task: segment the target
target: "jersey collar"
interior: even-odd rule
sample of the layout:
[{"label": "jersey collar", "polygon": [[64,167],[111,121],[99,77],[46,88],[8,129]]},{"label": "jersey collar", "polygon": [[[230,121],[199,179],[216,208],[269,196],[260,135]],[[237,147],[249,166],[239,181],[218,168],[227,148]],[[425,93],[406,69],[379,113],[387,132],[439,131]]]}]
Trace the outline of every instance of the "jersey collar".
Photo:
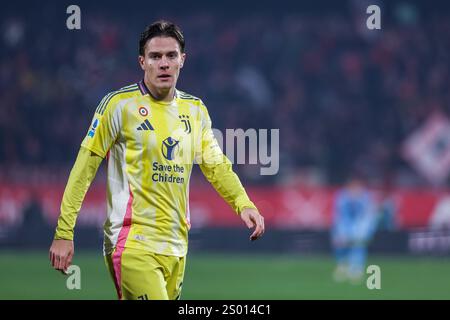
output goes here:
[{"label": "jersey collar", "polygon": [[[137,84],[139,88],[142,95],[146,95],[148,94],[151,98],[155,100],[151,93],[150,92],[143,79],[137,83]],[[174,94],[174,99],[178,97],[178,91],[175,87]]]}]

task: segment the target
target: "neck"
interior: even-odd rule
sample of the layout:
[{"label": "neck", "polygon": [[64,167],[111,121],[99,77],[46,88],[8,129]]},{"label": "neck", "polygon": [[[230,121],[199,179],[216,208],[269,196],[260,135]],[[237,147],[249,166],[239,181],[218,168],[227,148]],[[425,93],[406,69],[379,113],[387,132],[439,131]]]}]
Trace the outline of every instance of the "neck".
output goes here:
[{"label": "neck", "polygon": [[156,100],[161,101],[168,102],[172,101],[175,95],[175,88],[173,87],[166,89],[161,89],[159,90],[151,85],[144,77],[144,82],[151,96]]}]

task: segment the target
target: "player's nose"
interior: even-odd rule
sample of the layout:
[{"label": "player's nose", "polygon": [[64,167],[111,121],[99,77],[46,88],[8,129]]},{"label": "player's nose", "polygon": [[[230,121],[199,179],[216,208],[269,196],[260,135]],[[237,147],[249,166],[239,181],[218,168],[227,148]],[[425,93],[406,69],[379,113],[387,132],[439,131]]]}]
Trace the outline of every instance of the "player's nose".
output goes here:
[{"label": "player's nose", "polygon": [[160,62],[159,68],[160,67],[161,69],[165,69],[169,68],[169,63],[167,58],[163,56]]}]

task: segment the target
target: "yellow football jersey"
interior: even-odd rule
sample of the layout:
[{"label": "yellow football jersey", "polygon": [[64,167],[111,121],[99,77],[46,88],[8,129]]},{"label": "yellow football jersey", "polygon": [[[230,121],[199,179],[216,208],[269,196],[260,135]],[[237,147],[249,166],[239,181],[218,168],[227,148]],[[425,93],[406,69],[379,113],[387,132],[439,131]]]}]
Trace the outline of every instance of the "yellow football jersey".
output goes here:
[{"label": "yellow football jersey", "polygon": [[231,163],[222,152],[213,134],[207,109],[201,100],[176,89],[174,99],[170,102],[157,101],[152,97],[144,82],[140,82],[110,93],[103,98],[97,108],[87,134],[81,146],[107,159],[107,218],[104,225],[104,253],[109,254],[116,248],[120,250],[126,247],[146,250],[163,255],[183,256],[187,254],[188,232],[190,227],[189,196],[189,181],[194,161],[199,164],[203,173],[219,193],[231,206],[239,214],[244,207],[256,208],[250,200],[236,175],[232,170]]}]

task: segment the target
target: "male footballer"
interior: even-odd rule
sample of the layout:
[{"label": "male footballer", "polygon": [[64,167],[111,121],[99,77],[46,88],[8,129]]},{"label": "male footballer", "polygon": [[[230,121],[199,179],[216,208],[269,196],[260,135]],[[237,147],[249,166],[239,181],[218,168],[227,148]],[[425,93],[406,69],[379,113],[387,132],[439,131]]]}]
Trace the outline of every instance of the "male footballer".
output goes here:
[{"label": "male footballer", "polygon": [[190,175],[194,161],[198,163],[204,175],[222,197],[244,221],[248,228],[255,228],[249,239],[256,240],[264,233],[264,220],[246,193],[229,160],[223,153],[213,135],[210,118],[206,107],[200,99],[176,89],[177,80],[186,58],[184,37],[178,26],[166,21],[158,21],[147,27],[140,37],[138,61],[145,75],[142,80],[106,95],[98,105],[71,172],[62,198],[61,209],[53,242],[49,254],[52,266],[65,273],[70,265],[74,254],[73,236],[76,219],[86,193],[103,159],[107,160],[107,216],[104,226],[104,253],[106,264],[114,282],[119,299],[179,299],[184,275],[190,225],[190,217],[188,200]]}]

